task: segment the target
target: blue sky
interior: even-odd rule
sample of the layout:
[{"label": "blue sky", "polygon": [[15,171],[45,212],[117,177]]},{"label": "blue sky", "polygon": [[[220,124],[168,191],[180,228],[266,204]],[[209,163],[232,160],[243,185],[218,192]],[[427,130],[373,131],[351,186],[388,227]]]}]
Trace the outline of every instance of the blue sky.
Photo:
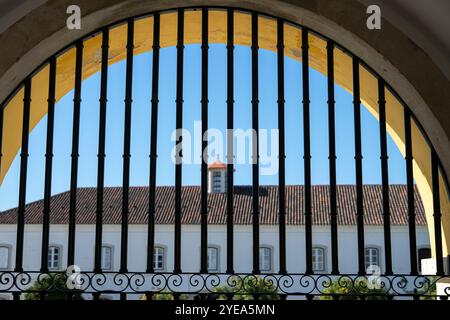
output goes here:
[{"label": "blue sky", "polygon": [[[149,174],[150,124],[150,110],[152,66],[152,52],[134,57],[131,162],[131,185],[137,186],[148,185]],[[176,49],[172,47],[161,49],[159,99],[157,185],[173,185],[175,178],[174,164],[171,160],[171,153],[174,143],[170,137],[175,127]],[[304,184],[303,161],[303,141],[302,80],[301,63],[286,57],[285,66],[286,103],[285,108],[286,143],[286,184]],[[125,81],[125,60],[109,67],[106,143],[105,186],[120,186],[122,182],[122,169]],[[98,73],[83,81],[82,90],[79,172],[79,187],[96,186],[97,168],[100,79]],[[328,184],[328,129],[326,77],[311,69],[310,73],[312,184]],[[337,180],[339,184],[355,184],[353,107],[352,95],[336,85],[336,126]],[[54,168],[53,172],[52,193],[55,194],[69,190],[70,180],[70,162],[73,108],[73,90],[58,102],[55,112]],[[209,84],[209,127],[226,132],[226,45],[210,45]],[[185,50],[183,128],[193,131],[194,121],[201,121],[201,51],[199,45],[186,45]],[[276,53],[259,50],[260,128],[277,129],[277,74]],[[249,47],[235,46],[235,128],[251,129],[251,51]],[[377,120],[362,106],[361,110],[363,157],[363,180],[365,184],[381,184],[379,129]],[[31,133],[30,140],[27,195],[27,202],[43,199],[44,186],[45,144],[47,120],[46,116]],[[17,206],[20,159],[17,155],[0,189],[0,210]],[[388,138],[389,172],[390,184],[405,184],[404,160],[390,137]],[[183,185],[200,185],[200,164],[183,165]],[[236,165],[235,184],[250,185],[252,181],[251,164]],[[278,183],[278,175],[260,176],[261,185],[274,185]]]}]

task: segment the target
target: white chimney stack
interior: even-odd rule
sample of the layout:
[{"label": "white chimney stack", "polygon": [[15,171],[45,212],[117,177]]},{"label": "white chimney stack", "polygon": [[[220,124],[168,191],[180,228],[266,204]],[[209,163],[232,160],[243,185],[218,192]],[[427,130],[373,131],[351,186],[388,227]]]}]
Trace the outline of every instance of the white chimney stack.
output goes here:
[{"label": "white chimney stack", "polygon": [[226,164],[222,163],[218,158],[217,160],[208,165],[208,193],[221,193],[226,192],[227,185],[226,176],[227,168]]}]

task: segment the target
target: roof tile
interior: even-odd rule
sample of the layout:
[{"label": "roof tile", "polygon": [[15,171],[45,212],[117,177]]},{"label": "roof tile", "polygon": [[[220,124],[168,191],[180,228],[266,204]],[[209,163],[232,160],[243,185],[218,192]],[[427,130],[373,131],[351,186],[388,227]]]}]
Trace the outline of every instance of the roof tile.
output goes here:
[{"label": "roof tile", "polygon": [[[354,185],[337,185],[337,207],[338,225],[356,225],[356,190]],[[364,222],[368,225],[383,225],[382,198],[381,185],[365,185],[363,189],[364,203]],[[156,224],[174,224],[174,207],[175,191],[173,186],[160,186],[156,188],[155,218]],[[148,224],[148,209],[149,187],[131,187],[129,197],[129,224]],[[299,225],[304,224],[304,187],[289,185],[286,189],[286,224],[291,225]],[[201,190],[199,186],[184,186],[182,190],[182,224],[200,224],[200,214]],[[276,225],[278,220],[278,186],[261,186],[260,191],[260,223],[267,225]],[[77,194],[77,211],[76,218],[77,224],[95,224],[97,192],[96,188],[79,188]],[[252,186],[234,186],[234,224],[252,224]],[[312,211],[313,225],[330,225],[329,186],[315,185],[312,189]],[[408,224],[407,207],[407,189],[405,185],[391,185],[389,190],[391,221],[393,225],[404,225]],[[122,187],[109,187],[104,189],[103,218],[104,224],[120,224],[122,207]],[[208,194],[208,224],[226,224],[226,193]],[[51,224],[68,224],[69,208],[70,192],[65,192],[51,197]],[[25,224],[41,224],[43,220],[43,200],[26,205]],[[416,221],[417,225],[426,225],[424,209],[417,188],[415,194]],[[17,208],[0,213],[0,224],[17,224]]]}]

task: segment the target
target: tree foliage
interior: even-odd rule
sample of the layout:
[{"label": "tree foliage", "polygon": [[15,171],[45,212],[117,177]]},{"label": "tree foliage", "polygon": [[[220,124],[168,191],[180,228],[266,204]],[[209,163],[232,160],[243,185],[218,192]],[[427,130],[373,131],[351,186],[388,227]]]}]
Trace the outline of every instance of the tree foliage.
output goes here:
[{"label": "tree foliage", "polygon": [[226,284],[222,285],[215,288],[214,291],[215,293],[210,295],[215,296],[217,300],[226,300],[228,297],[228,295],[232,295],[233,300],[278,300],[279,298],[276,287],[272,282],[267,279],[259,277],[254,276],[250,276],[243,279],[240,277],[234,277],[228,282],[232,285]]},{"label": "tree foliage", "polygon": [[341,278],[330,283],[328,287],[322,290],[325,295],[318,296],[320,300],[360,300],[363,296],[365,300],[387,300],[388,296],[385,288],[370,288],[367,283],[366,279],[350,280],[352,279]]},{"label": "tree foliage", "polygon": [[73,300],[83,300],[80,290],[68,290],[66,283],[66,277],[61,274],[50,274],[36,279],[32,286],[26,289],[24,296],[25,300],[40,300],[41,294],[45,294],[45,300],[66,300],[69,294],[70,294]]},{"label": "tree foliage", "polygon": [[[279,298],[275,285],[271,282],[269,280],[254,276],[245,277],[244,279],[236,276],[231,278],[228,282],[230,284],[223,284],[214,288],[212,293],[205,293],[201,292],[196,295],[179,294],[179,300],[189,300],[193,299],[208,300],[227,300],[228,296],[231,295],[233,300],[278,300]],[[174,294],[169,291],[162,291],[162,292],[151,295],[151,300],[174,300]],[[140,300],[147,300],[146,293],[140,297]]]},{"label": "tree foliage", "polygon": [[[175,300],[175,294],[169,291],[160,291],[162,292],[156,293],[151,295],[151,300]],[[178,298],[180,300],[190,300],[190,299],[189,295],[184,294],[180,294]],[[148,300],[147,298],[147,294],[143,294],[140,298],[140,300]]]}]

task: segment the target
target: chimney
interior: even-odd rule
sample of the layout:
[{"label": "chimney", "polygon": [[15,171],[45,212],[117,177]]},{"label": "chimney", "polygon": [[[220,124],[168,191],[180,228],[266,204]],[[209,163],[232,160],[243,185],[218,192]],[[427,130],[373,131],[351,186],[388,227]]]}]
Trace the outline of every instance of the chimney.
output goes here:
[{"label": "chimney", "polygon": [[226,192],[227,185],[226,176],[227,168],[226,164],[222,163],[218,158],[217,160],[208,165],[208,193],[221,193]]}]

